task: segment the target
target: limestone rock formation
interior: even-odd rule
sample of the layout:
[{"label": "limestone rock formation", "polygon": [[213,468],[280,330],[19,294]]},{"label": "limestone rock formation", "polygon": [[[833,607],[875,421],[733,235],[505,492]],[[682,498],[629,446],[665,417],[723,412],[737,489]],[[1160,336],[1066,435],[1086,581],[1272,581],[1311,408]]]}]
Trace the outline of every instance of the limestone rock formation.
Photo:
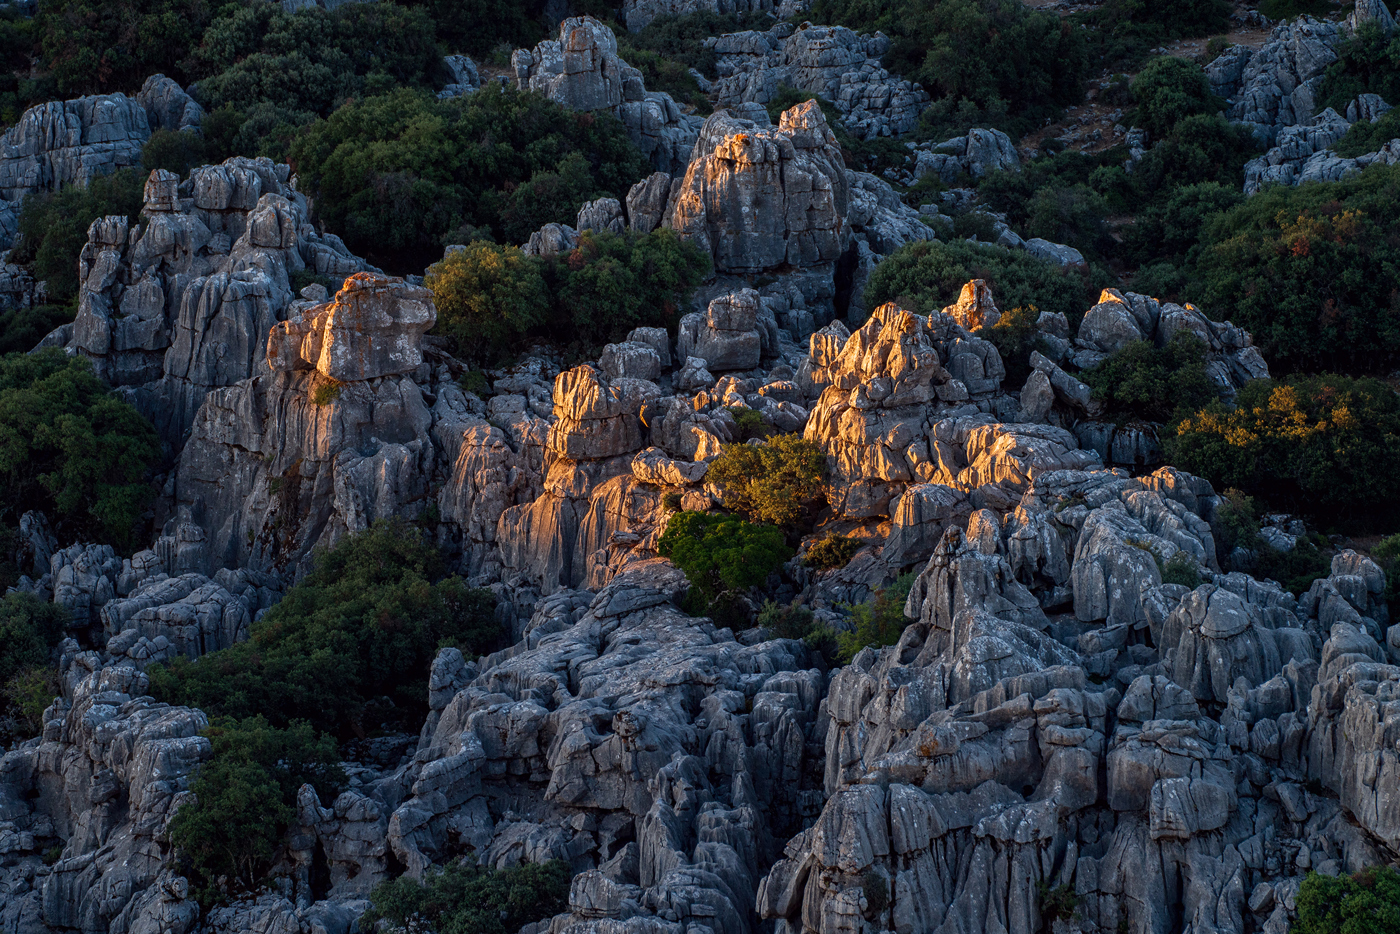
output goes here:
[{"label": "limestone rock formation", "polygon": [[783,85],[814,93],[835,105],[847,130],[862,139],[905,134],[913,129],[930,96],[918,85],[891,74],[879,64],[891,43],[884,34],[860,35],[847,28],[780,23],[767,32],[749,31],[720,36],[715,42],[719,76],[712,91],[719,105],[734,110],[745,104],[767,105]]},{"label": "limestone rock formation", "polygon": [[640,72],[618,57],[616,38],[608,27],[590,16],[566,18],[559,26],[559,38],[542,41],[533,50],[517,49],[511,58],[519,88],[539,92],[569,109],[587,112],[610,110],[619,117],[636,143],[660,171],[674,173],[683,170],[699,129],[700,121],[685,114],[668,93],[646,91]]},{"label": "limestone rock formation", "polygon": [[99,218],[91,227],[79,263],[79,309],[67,346],[92,360],[98,373],[115,386],[128,387],[129,398],[156,426],[168,443],[181,445],[206,394],[214,387],[229,386],[265,370],[268,330],[293,314],[289,275],[304,269],[339,280],[368,268],[333,235],[316,232],[306,200],[289,183],[289,167],[237,156],[220,165],[197,168],[185,182],[162,170],[153,171],[147,183],[141,221],[132,229],[122,217]]},{"label": "limestone rock formation", "polygon": [[782,265],[804,267],[835,262],[847,248],[851,234],[846,218],[850,202],[850,185],[835,138],[816,104],[809,101],[784,113],[777,128],[762,128],[719,111],[707,120],[666,223],[713,256],[717,272],[756,272]]}]

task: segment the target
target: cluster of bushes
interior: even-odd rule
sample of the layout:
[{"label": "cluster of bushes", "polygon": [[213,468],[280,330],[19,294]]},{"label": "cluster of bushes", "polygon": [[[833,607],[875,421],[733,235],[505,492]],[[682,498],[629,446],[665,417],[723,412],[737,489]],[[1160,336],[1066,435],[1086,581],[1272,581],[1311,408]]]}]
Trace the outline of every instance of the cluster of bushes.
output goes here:
[{"label": "cluster of bushes", "polygon": [[392,269],[421,269],[440,255],[443,245],[479,237],[519,244],[546,222],[573,224],[580,204],[602,196],[624,197],[630,186],[650,171],[645,160],[611,113],[575,113],[536,94],[510,90],[443,100],[402,87],[389,93],[350,103],[300,133],[290,148],[290,158],[306,190],[315,196],[320,217],[358,253]]},{"label": "cluster of bushes", "polygon": [[149,471],[161,455],[161,445],[151,424],[96,376],[85,358],[68,356],[58,348],[34,354],[10,354],[0,359],[0,491],[4,491],[0,522],[14,523],[25,510],[38,509],[48,515],[61,539],[110,542],[124,548],[138,539],[145,509],[154,492],[148,480]]},{"label": "cluster of bushes", "polygon": [[323,802],[330,802],[347,787],[333,738],[315,732],[305,721],[295,721],[285,728],[273,728],[262,715],[241,719],[216,717],[202,734],[211,740],[212,756],[198,768],[191,786],[195,801],[182,805],[170,823],[169,834],[185,873],[195,881],[195,895],[206,907],[237,888],[255,891],[275,863],[284,837],[296,818],[296,795],[302,784],[311,784]]},{"label": "cluster of bushes", "polygon": [[[1202,67],[1180,58],[1162,57],[1150,61],[1130,84],[1130,96],[1136,107],[1126,121],[1149,129],[1154,144],[1129,172],[1124,165],[1128,152],[1121,145],[1098,153],[1065,152],[1038,158],[1017,172],[994,172],[977,184],[982,200],[1027,236],[1037,236],[1076,247],[1092,258],[1139,266],[1166,263],[1180,265],[1190,247],[1198,240],[1206,217],[1242,202],[1243,165],[1257,152],[1257,144],[1245,129],[1229,124],[1218,112],[1223,103],[1212,95]],[[1132,215],[1132,224],[1111,226],[1114,215]]]},{"label": "cluster of bushes", "polygon": [[635,326],[661,326],[674,331],[693,291],[710,269],[709,256],[666,228],[645,235],[584,232],[576,249],[558,256],[541,258],[527,255],[518,248],[476,239],[429,268],[424,282],[433,293],[438,315],[437,331],[451,339],[462,357],[488,359],[518,348],[522,337],[545,337],[563,345],[577,341],[592,347],[620,339]]},{"label": "cluster of bushes", "polygon": [[710,466],[706,479],[720,490],[724,507],[739,515],[680,511],[672,515],[658,545],[658,551],[684,572],[694,588],[686,609],[694,615],[705,613],[728,622],[747,621],[744,596],[763,583],[796,552],[789,542],[800,534],[825,502],[826,456],[816,444],[795,435],[774,435],[761,444],[728,443]]},{"label": "cluster of bushes", "polygon": [[244,886],[253,888],[266,874],[295,815],[297,788],[309,781],[327,803],[345,787],[338,763],[337,742],[386,728],[415,729],[425,715],[429,665],[440,647],[459,646],[469,657],[498,648],[505,634],[494,616],[495,601],[489,590],[468,589],[459,577],[446,575],[443,556],[418,530],[402,521],[382,522],[318,555],[313,570],[254,624],[250,640],[191,661],[184,659],[148,669],[153,695],[166,702],[200,708],[211,716],[212,758],[201,767],[192,786],[196,802],[182,807],[171,827],[171,839],[205,903]]},{"label": "cluster of bushes", "polygon": [[1310,871],[1300,886],[1296,899],[1298,916],[1292,930],[1299,934],[1368,934],[1400,930],[1400,873],[1385,864],[1364,869],[1354,874],[1331,877]]},{"label": "cluster of bushes", "polygon": [[1389,385],[1376,379],[1324,375],[1283,380],[1255,380],[1241,389],[1233,409],[1217,402],[1181,420],[1165,444],[1168,463],[1209,479],[1218,489],[1236,488],[1277,508],[1309,516],[1328,526],[1360,529],[1394,522],[1400,515],[1400,497],[1390,479],[1400,467],[1400,399]]},{"label": "cluster of bushes", "polygon": [[387,723],[413,729],[426,714],[428,669],[439,647],[457,644],[469,657],[498,649],[504,634],[494,615],[495,600],[488,590],[468,588],[460,577],[447,575],[444,557],[420,532],[402,521],[382,523],[346,539],[317,558],[314,568],[253,626],[250,640],[190,661],[183,659],[149,669],[153,694],[164,701],[199,708],[212,716],[239,719],[261,716],[278,729],[300,720],[340,739],[363,736]]},{"label": "cluster of bushes", "polygon": [[1400,168],[1376,166],[1345,181],[1270,188],[1204,223],[1192,275],[1204,306],[1229,309],[1230,319],[1250,331],[1269,363],[1285,372],[1336,369],[1354,373],[1385,372],[1400,359],[1400,291],[1394,287],[1392,271],[1400,255],[1399,222],[1392,207],[1400,193]]},{"label": "cluster of bushes", "polygon": [[445,934],[513,934],[524,926],[538,922],[566,910],[571,876],[567,863],[558,860],[503,869],[484,868],[469,857],[440,869],[430,869],[420,883],[407,876],[379,885],[370,895],[372,907],[360,920],[368,929],[400,934],[428,929]]},{"label": "cluster of bushes", "polygon": [[1040,311],[1066,313],[1074,327],[1109,280],[1099,271],[1058,266],[1022,252],[1009,251],[999,247],[961,242],[921,241],[904,246],[875,268],[868,280],[865,292],[866,307],[871,308],[893,300],[909,311],[927,315],[956,301],[963,286],[972,278],[986,279],[1000,308],[1037,307]]},{"label": "cluster of bushes", "polygon": [[1186,417],[1219,399],[1219,388],[1205,371],[1206,345],[1196,334],[1179,330],[1166,346],[1159,348],[1147,341],[1137,341],[1121,349],[1097,366],[1080,374],[1080,378],[1094,390],[1095,398],[1104,403],[1107,415],[1121,424],[1133,418],[1163,423]]},{"label": "cluster of bushes", "polygon": [[[76,302],[79,284],[77,278],[77,259],[87,240],[88,228],[94,220],[107,215],[124,215],[133,223],[139,218],[146,177],[139,169],[128,168],[94,179],[85,187],[71,185],[54,192],[38,193],[26,198],[19,219],[19,239],[10,256],[10,262],[27,264],[35,278],[46,282],[49,297],[55,304],[66,305]],[[31,341],[27,346],[12,348],[27,350],[34,345]],[[14,338],[6,333],[5,340],[13,343]]]},{"label": "cluster of bushes", "polygon": [[1224,491],[1216,513],[1214,525],[1218,555],[1228,569],[1249,573],[1258,578],[1275,580],[1295,595],[1300,595],[1311,587],[1313,581],[1330,573],[1330,557],[1324,553],[1328,546],[1326,539],[1316,533],[1299,537],[1293,548],[1285,551],[1275,547],[1259,536],[1262,525],[1259,505],[1255,499],[1239,490],[1231,488]]}]

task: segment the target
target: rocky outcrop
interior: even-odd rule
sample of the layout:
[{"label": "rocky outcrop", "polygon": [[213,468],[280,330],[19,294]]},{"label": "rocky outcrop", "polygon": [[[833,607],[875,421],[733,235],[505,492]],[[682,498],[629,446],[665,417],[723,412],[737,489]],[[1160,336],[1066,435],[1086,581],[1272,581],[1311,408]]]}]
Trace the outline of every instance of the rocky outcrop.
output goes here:
[{"label": "rocky outcrop", "polygon": [[[164,829],[186,795],[192,771],[210,754],[210,741],[199,734],[208,724],[203,712],[160,704],[147,695],[148,679],[134,667],[102,667],[96,652],[81,652],[71,639],[62,648],[63,696],[45,711],[43,739],[6,753],[0,760],[0,795],[7,846],[3,872],[6,917],[20,920],[27,930],[189,930],[198,917],[198,905],[187,898],[188,886],[166,868],[171,854]],[[47,869],[38,857],[56,843],[62,851]]]},{"label": "rocky outcrop", "polygon": [[610,110],[623,122],[632,138],[660,172],[677,173],[684,168],[700,127],[700,120],[686,115],[668,93],[646,91],[640,72],[618,57],[616,38],[608,27],[589,16],[567,18],[559,26],[559,39],[543,41],[532,50],[517,49],[511,58],[519,88],[539,92],[567,108],[587,112]]},{"label": "rocky outcrop", "polygon": [[1233,50],[1207,67],[1207,73],[1216,92],[1233,99],[1228,117],[1252,127],[1258,137],[1271,144],[1283,128],[1308,123],[1317,107],[1322,75],[1327,66],[1337,59],[1336,47],[1346,34],[1339,25],[1303,16],[1276,25],[1268,42],[1255,53],[1245,49]]},{"label": "rocky outcrop", "polygon": [[785,265],[804,267],[835,263],[849,246],[850,231],[846,218],[850,203],[850,185],[835,138],[816,104],[808,102],[785,112],[777,128],[763,128],[720,111],[707,120],[666,223],[710,254],[718,272],[757,272]]},{"label": "rocky outcrop", "polygon": [[1244,191],[1253,195],[1269,184],[1299,185],[1311,181],[1337,181],[1358,173],[1373,164],[1392,165],[1400,160],[1400,140],[1392,140],[1375,152],[1353,157],[1340,157],[1331,149],[1347,132],[1353,124],[1362,120],[1374,122],[1392,108],[1375,94],[1365,94],[1351,102],[1344,117],[1329,107],[1305,123],[1280,129],[1275,147],[1246,164]]},{"label": "rocky outcrop", "polygon": [[[316,543],[329,545],[347,532],[363,529],[376,519],[399,515],[415,516],[426,507],[436,448],[428,430],[434,420],[427,397],[412,377],[425,371],[430,385],[434,369],[423,362],[418,341],[436,317],[427,291],[397,279],[361,274],[351,277],[333,301],[319,304],[307,301],[290,309],[302,314],[269,331],[263,346],[264,375],[211,391],[199,411],[180,461],[175,487],[175,502],[189,513],[209,545],[197,570],[208,575],[221,567],[249,567],[257,570],[298,569]],[[440,377],[450,383],[445,367]]]},{"label": "rocky outcrop", "polygon": [[290,184],[288,166],[237,157],[220,165],[197,168],[184,183],[164,170],[153,171],[147,183],[141,221],[132,228],[122,216],[97,219],[90,228],[79,266],[79,306],[68,347],[92,360],[99,375],[124,391],[174,447],[181,446],[208,391],[266,372],[268,330],[294,312],[289,276],[304,269],[337,281],[368,268],[333,235],[318,233],[309,220],[310,206]]},{"label": "rocky outcrop", "polygon": [[964,175],[979,179],[992,172],[1008,170],[1019,171],[1020,158],[1014,143],[1006,134],[998,130],[972,129],[966,135],[935,144],[921,144],[915,155],[914,178],[920,178],[934,174],[947,184],[955,186]]},{"label": "rocky outcrop", "polygon": [[721,35],[714,42],[719,77],[711,92],[720,106],[735,109],[747,104],[766,105],[785,86],[813,93],[832,103],[841,114],[841,123],[854,135],[861,139],[901,135],[912,130],[930,97],[921,87],[888,72],[879,64],[891,41],[881,33],[863,36],[845,27],[780,24],[766,32],[750,31]]}]

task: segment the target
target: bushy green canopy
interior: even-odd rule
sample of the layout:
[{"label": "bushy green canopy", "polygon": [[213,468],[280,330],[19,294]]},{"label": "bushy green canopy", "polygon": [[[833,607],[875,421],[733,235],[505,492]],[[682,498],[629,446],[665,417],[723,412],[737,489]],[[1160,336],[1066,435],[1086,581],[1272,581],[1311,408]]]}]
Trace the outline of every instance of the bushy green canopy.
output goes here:
[{"label": "bushy green canopy", "polygon": [[441,554],[418,530],[401,521],[382,523],[344,540],[317,558],[315,568],[253,626],[250,640],[191,661],[182,659],[150,669],[153,693],[164,701],[196,707],[214,716],[263,717],[279,729],[298,719],[339,738],[361,736],[385,723],[417,724],[426,710],[428,669],[440,645],[458,645],[471,656],[496,649],[505,635],[494,615],[495,600],[489,591],[468,588],[458,576],[448,576]]},{"label": "bushy green canopy", "polygon": [[94,375],[86,358],[68,356],[60,349],[49,349],[34,355],[12,354],[0,359],[0,489],[3,493],[0,516],[12,521],[28,509],[40,509],[55,520],[64,539],[94,538],[124,547],[134,541],[138,523],[153,492],[147,480],[147,472],[161,455],[161,446],[152,425]]}]

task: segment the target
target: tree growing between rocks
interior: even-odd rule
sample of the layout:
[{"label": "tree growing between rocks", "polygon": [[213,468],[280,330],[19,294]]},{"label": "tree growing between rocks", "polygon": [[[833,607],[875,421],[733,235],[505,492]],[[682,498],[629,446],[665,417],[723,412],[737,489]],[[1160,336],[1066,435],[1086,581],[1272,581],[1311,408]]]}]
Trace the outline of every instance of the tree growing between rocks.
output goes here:
[{"label": "tree growing between rocks", "polygon": [[683,571],[699,596],[686,606],[693,616],[718,610],[722,616],[733,615],[732,603],[748,591],[763,584],[794,553],[777,526],[746,522],[736,516],[686,511],[672,515],[658,543],[658,553],[669,559]]},{"label": "tree growing between rocks", "polygon": [[706,480],[721,488],[724,507],[740,513],[751,521],[770,524],[794,531],[825,501],[826,455],[819,446],[797,435],[774,435],[761,444],[726,444],[720,456],[710,464]]},{"label": "tree growing between rocks", "polygon": [[196,707],[212,715],[243,719],[262,715],[273,728],[287,728],[295,719],[342,740],[362,736],[386,723],[411,728],[425,715],[429,667],[439,647],[456,644],[472,657],[498,648],[505,635],[494,615],[495,600],[489,590],[468,588],[459,576],[449,576],[444,558],[419,530],[398,519],[348,537],[318,557],[314,568],[253,626],[249,641],[208,654],[193,662],[182,658],[149,670],[153,695],[172,703]]},{"label": "tree growing between rocks", "polygon": [[264,883],[296,815],[298,789],[309,782],[323,800],[331,800],[347,787],[333,738],[316,732],[304,721],[293,721],[285,730],[272,727],[262,715],[240,720],[216,718],[202,734],[211,740],[212,757],[198,768],[190,788],[195,800],[182,806],[170,823],[169,836],[184,870],[193,876],[195,895],[207,907],[232,895],[257,891]]},{"label": "tree growing between rocks", "polygon": [[51,348],[35,354],[12,354],[0,359],[0,487],[5,495],[0,520],[13,523],[24,510],[39,509],[52,518],[61,537],[67,540],[100,540],[126,548],[138,540],[138,525],[153,493],[147,475],[161,454],[161,444],[151,424],[130,405],[115,395],[93,372],[88,360]]}]

